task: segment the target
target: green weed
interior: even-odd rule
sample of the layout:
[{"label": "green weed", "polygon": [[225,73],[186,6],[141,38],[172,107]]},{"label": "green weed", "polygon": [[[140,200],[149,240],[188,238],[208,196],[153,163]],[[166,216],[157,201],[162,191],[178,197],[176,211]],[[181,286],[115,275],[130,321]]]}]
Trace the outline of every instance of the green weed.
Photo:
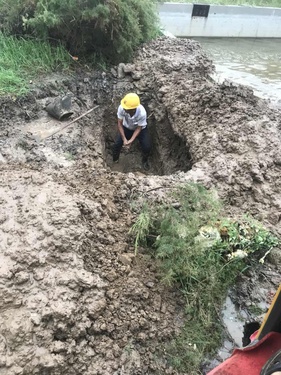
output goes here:
[{"label": "green weed", "polygon": [[254,315],[257,316],[259,316],[265,313],[266,313],[265,309],[263,309],[260,307],[256,305],[252,305],[248,307],[249,312]]},{"label": "green weed", "polygon": [[65,159],[71,161],[75,160],[75,156],[70,152],[65,152],[64,155]]},{"label": "green weed", "polygon": [[188,184],[183,187],[175,189],[172,195],[167,198],[168,203],[146,206],[140,214],[131,230],[135,237],[135,249],[140,245],[147,245],[149,238],[152,243],[150,249],[160,261],[163,282],[172,285],[179,285],[185,298],[186,321],[181,334],[166,348],[171,364],[180,370],[192,374],[198,373],[199,365],[205,357],[214,352],[218,347],[222,339],[222,327],[219,316],[219,312],[229,287],[235,283],[237,276],[249,267],[249,260],[252,253],[262,255],[280,242],[256,221],[246,216],[241,219],[227,219],[221,217],[222,206],[214,193],[197,184]]},{"label": "green weed", "polygon": [[27,82],[22,77],[12,70],[8,69],[9,70],[4,70],[0,68],[0,95],[10,94],[15,95],[23,95],[27,93],[28,91]]},{"label": "green weed", "polygon": [[142,212],[140,213],[132,227],[129,233],[135,236],[134,247],[135,245],[135,254],[137,254],[137,250],[141,242],[143,244],[149,232],[149,230],[151,222],[150,214],[146,205],[145,205]]}]

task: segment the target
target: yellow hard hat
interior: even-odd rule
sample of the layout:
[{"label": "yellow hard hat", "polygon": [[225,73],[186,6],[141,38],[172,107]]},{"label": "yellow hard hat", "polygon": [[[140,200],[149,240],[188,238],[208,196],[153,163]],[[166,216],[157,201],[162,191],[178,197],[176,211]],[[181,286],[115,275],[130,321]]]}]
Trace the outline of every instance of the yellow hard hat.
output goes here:
[{"label": "yellow hard hat", "polygon": [[121,101],[121,106],[126,110],[134,109],[138,107],[140,104],[140,99],[138,95],[134,93],[128,93]]}]

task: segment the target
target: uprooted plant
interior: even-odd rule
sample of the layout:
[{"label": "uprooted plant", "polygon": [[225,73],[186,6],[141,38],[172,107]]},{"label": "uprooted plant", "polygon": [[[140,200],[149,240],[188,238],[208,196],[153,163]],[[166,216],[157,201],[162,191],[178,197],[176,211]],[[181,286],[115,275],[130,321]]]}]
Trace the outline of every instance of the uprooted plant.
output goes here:
[{"label": "uprooted plant", "polygon": [[186,301],[186,321],[180,336],[176,338],[166,350],[174,366],[191,374],[196,374],[203,359],[217,348],[221,342],[222,336],[222,327],[218,313],[229,287],[233,285],[238,275],[249,267],[250,261],[256,254],[263,261],[265,254],[273,247],[278,245],[278,239],[271,234],[259,223],[248,216],[241,218],[221,218],[222,207],[214,192],[209,191],[202,186],[195,184],[188,184],[177,188],[169,195],[164,203],[144,206],[130,232],[135,236],[135,249],[140,245],[150,248],[154,253],[156,258],[160,260],[163,281],[170,285],[176,283],[180,286]]}]

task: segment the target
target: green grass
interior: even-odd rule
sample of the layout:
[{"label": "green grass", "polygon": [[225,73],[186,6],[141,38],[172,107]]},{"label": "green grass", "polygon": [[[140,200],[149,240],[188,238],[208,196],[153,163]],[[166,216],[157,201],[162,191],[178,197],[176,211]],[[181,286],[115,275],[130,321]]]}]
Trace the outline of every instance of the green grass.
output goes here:
[{"label": "green grass", "polygon": [[0,66],[0,95],[7,94],[18,95],[22,95],[27,93],[28,91],[27,81],[25,79],[21,78],[20,74],[18,74],[12,70],[8,69],[4,69]]},{"label": "green grass", "polygon": [[71,64],[71,58],[63,47],[53,47],[48,43],[29,39],[17,38],[0,33],[0,48],[1,52],[0,57],[0,95],[10,94],[15,95],[22,95],[29,91],[29,81],[40,75],[59,70],[68,70]]},{"label": "green grass", "polygon": [[178,369],[191,375],[198,373],[200,364],[208,355],[213,354],[220,345],[222,340],[223,329],[220,319],[220,310],[229,287],[234,284],[239,274],[245,271],[253,262],[252,257],[261,258],[265,252],[278,245],[279,241],[273,236],[259,223],[248,217],[232,219],[221,217],[222,207],[215,194],[196,184],[188,184],[183,187],[175,189],[174,194],[167,198],[168,203],[156,204],[146,204],[132,228],[130,233],[135,235],[135,246],[142,245],[147,247],[161,263],[162,281],[169,285],[179,285],[186,302],[185,308],[186,316],[186,321],[180,335],[172,341],[165,351],[172,365]]},{"label": "green grass", "polygon": [[192,0],[169,0],[172,2],[181,2],[190,3],[203,4],[224,5],[232,5],[251,6],[255,6],[274,7],[281,7],[281,5],[280,0],[202,0],[198,1]]}]

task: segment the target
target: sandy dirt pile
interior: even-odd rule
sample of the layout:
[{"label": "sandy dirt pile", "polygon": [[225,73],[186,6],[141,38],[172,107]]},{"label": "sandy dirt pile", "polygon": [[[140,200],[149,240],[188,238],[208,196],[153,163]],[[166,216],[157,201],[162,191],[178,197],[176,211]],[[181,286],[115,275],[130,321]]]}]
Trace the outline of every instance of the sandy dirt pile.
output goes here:
[{"label": "sandy dirt pile", "polygon": [[[52,77],[43,84],[33,86],[30,95],[22,99],[2,98],[0,109],[0,202],[0,292],[0,375],[63,374],[100,375],[174,374],[162,349],[179,331],[183,323],[184,305],[178,291],[162,286],[154,259],[141,251],[136,257],[128,231],[135,217],[131,208],[132,200],[146,198],[156,200],[165,197],[165,188],[187,181],[201,181],[208,187],[215,187],[226,201],[228,212],[250,212],[280,233],[281,200],[280,195],[280,114],[267,108],[264,102],[255,98],[249,89],[224,83],[221,87],[208,77],[214,68],[195,41],[160,39],[141,48],[132,64],[122,64],[106,73],[78,73],[76,79],[60,76]],[[110,150],[116,131],[116,109],[121,97],[128,91],[138,91],[149,113],[151,134],[155,145],[151,160],[151,172],[146,175],[139,167],[139,151],[137,146],[127,155],[121,155],[126,162],[127,174],[112,170]],[[74,117],[94,106],[99,106],[92,114],[52,138],[42,139],[63,125],[43,111],[46,102],[63,94],[71,94]],[[266,284],[259,298],[265,298],[270,288],[274,290],[281,277],[273,269],[275,282]],[[244,302],[250,295],[250,287],[242,298]]]}]

